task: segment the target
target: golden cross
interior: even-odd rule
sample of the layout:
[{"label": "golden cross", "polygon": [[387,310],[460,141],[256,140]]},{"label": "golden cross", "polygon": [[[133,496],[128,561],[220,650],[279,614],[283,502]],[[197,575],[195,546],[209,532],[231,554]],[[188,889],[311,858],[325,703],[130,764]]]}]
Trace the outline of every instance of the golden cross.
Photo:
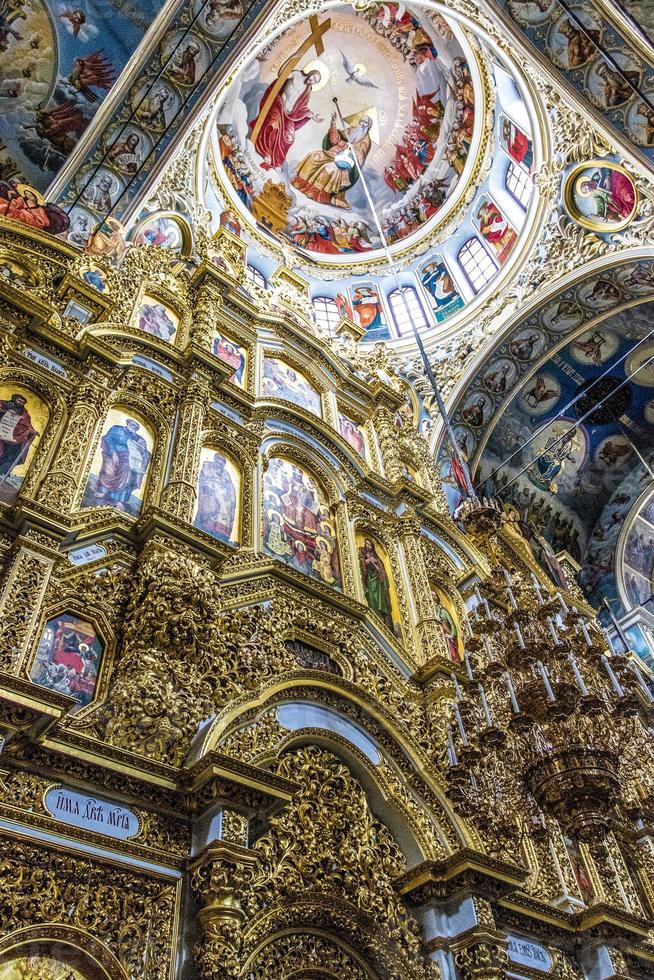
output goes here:
[{"label": "golden cross", "polygon": [[273,103],[289,76],[301,59],[311,48],[315,46],[316,53],[319,57],[324,51],[323,36],[331,27],[331,19],[329,18],[320,25],[317,15],[313,15],[308,19],[311,32],[295,53],[287,61],[283,66],[275,83],[268,94],[267,98],[260,108],[257,120],[253,128],[251,139],[255,144],[261,128]]}]

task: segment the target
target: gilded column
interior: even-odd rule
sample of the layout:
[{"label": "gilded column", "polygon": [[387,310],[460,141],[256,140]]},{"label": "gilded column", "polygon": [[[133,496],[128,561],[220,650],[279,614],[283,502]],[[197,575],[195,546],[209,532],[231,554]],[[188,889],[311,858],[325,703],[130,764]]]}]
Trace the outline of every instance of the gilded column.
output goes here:
[{"label": "gilded column", "polygon": [[207,379],[203,376],[196,375],[193,380],[185,389],[178,411],[177,425],[169,478],[162,495],[162,507],[182,520],[190,522],[193,516],[197,494],[197,483],[206,413],[209,402],[209,393]]},{"label": "gilded column", "polygon": [[343,583],[343,593],[358,599],[357,589],[356,568],[358,558],[351,531],[351,523],[348,517],[347,503],[341,500],[337,505],[335,511],[335,518],[338,538],[341,548],[341,568]]},{"label": "gilded column", "polygon": [[222,299],[218,286],[212,281],[204,280],[198,288],[193,301],[193,319],[191,327],[191,340],[194,345],[206,351],[211,351],[212,338],[217,327],[220,310],[222,306]]},{"label": "gilded column", "polygon": [[41,612],[41,607],[56,560],[61,557],[58,553],[56,540],[39,531],[30,528],[17,539],[14,552],[2,584],[0,594],[0,670],[17,673],[24,655],[29,646]]},{"label": "gilded column", "polygon": [[72,394],[68,419],[59,447],[46,476],[37,493],[37,500],[44,505],[52,508],[63,514],[69,513],[75,501],[83,471],[84,463],[92,443],[95,428],[106,407],[108,392],[84,382]]},{"label": "gilded column", "polygon": [[389,481],[394,482],[402,477],[404,470],[398,451],[398,432],[394,419],[394,413],[387,407],[381,406],[374,415],[373,422],[377,435],[385,474]]},{"label": "gilded column", "polygon": [[428,578],[421,545],[419,521],[412,517],[403,518],[400,528],[400,537],[404,550],[406,567],[412,599],[412,606],[415,611],[415,619],[414,628],[421,656],[421,662],[426,663],[439,659],[451,665],[447,652],[444,635],[435,613],[435,604]]},{"label": "gilded column", "polygon": [[218,841],[209,845],[190,866],[192,890],[199,909],[198,915],[202,936],[195,949],[196,960],[200,976],[205,980],[224,980],[240,977],[242,970],[242,927],[246,917],[242,904],[242,894],[254,877],[257,856],[251,851],[232,843]]}]

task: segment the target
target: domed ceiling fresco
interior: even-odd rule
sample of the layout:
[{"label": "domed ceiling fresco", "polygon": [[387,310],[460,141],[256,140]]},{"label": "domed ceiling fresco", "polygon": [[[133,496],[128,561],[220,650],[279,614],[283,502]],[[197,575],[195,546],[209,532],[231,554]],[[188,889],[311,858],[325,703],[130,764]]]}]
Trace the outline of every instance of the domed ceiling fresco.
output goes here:
[{"label": "domed ceiling fresco", "polygon": [[359,12],[349,5],[335,6],[319,17],[313,16],[288,28],[245,66],[229,89],[217,115],[214,151],[222,181],[248,224],[255,222],[263,233],[272,233],[318,262],[347,264],[377,252],[384,245],[365,191],[373,198],[387,243],[397,252],[449,215],[467,185],[479,139],[479,72],[471,67],[473,57],[461,31],[433,12],[415,12],[407,6],[379,4]]}]

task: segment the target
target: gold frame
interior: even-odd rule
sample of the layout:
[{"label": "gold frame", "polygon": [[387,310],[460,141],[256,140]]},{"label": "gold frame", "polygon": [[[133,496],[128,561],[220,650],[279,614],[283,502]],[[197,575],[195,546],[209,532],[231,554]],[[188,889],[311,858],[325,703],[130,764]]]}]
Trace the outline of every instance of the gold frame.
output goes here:
[{"label": "gold frame", "polygon": [[[637,213],[640,197],[639,192],[632,177],[623,166],[608,159],[600,159],[596,158],[578,163],[569,172],[565,179],[563,194],[564,202],[566,209],[575,222],[588,230],[598,233],[616,233],[624,230],[630,225]],[[584,170],[592,169],[594,167],[601,169],[609,169],[620,173],[628,179],[634,191],[634,205],[628,217],[617,223],[603,222],[594,222],[582,215],[574,204],[573,194],[575,182]]]}]

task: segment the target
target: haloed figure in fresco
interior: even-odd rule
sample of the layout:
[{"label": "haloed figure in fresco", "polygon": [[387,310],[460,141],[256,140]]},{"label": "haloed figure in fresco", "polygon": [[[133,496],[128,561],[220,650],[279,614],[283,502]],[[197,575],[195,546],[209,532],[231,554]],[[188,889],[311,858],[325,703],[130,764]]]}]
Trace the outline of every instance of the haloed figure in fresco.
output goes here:
[{"label": "haloed figure in fresco", "polygon": [[93,696],[103,653],[103,645],[92,625],[72,614],[68,613],[47,622],[42,636],[36,658],[30,675],[34,682],[44,687],[70,696],[82,704],[88,704]]},{"label": "haloed figure in fresco", "polygon": [[135,419],[127,418],[125,424],[113,424],[101,438],[102,461],[99,474],[91,487],[92,476],[87,486],[82,506],[110,505],[135,517],[140,509],[140,501],[132,495],[135,491],[141,488],[151,456],[144,438],[139,433],[140,425]]},{"label": "haloed figure in fresco", "polygon": [[27,400],[23,395],[15,393],[7,400],[0,400],[0,500],[5,500],[16,492],[16,487],[9,481],[16,468],[25,462],[33,441],[40,435],[33,425],[27,406]]},{"label": "haloed figure in fresco", "polygon": [[372,539],[366,538],[359,550],[359,559],[361,575],[366,601],[370,609],[380,617],[392,632],[397,631],[393,618],[390,589],[390,581],[382,560]]}]

